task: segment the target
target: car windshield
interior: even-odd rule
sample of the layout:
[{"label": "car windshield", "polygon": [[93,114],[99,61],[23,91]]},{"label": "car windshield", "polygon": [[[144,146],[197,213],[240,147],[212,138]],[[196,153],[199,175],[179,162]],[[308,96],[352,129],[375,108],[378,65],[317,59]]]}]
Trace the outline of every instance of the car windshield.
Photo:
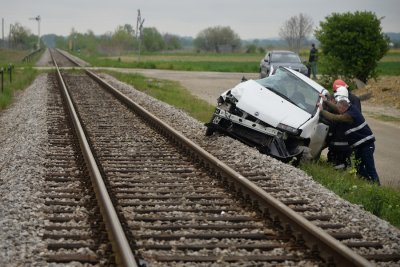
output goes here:
[{"label": "car windshield", "polygon": [[301,63],[301,61],[299,57],[295,54],[289,53],[272,53],[271,56],[271,62],[274,63],[278,62],[281,63]]},{"label": "car windshield", "polygon": [[282,68],[279,68],[274,75],[269,76],[265,78],[256,80],[260,85],[269,89],[287,100],[292,103],[311,114],[315,113],[316,109],[316,105],[319,99],[319,92],[314,88],[287,70]]}]

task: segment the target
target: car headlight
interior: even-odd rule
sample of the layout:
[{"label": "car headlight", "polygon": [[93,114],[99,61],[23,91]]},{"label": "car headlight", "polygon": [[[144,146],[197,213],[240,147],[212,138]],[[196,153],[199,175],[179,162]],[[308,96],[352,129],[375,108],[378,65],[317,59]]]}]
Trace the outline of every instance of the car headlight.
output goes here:
[{"label": "car headlight", "polygon": [[285,124],[279,123],[277,127],[278,129],[283,130],[290,133],[294,135],[296,135],[300,134],[300,130],[296,128],[289,126]]}]

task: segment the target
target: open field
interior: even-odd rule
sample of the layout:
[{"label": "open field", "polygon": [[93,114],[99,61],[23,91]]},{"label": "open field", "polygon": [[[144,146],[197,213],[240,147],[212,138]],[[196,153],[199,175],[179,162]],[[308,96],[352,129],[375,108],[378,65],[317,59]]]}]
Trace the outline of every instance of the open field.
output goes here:
[{"label": "open field", "polygon": [[[190,62],[194,62],[198,61],[202,62],[206,61],[213,62],[250,62],[254,63],[260,61],[260,54],[228,54],[194,53],[159,53],[157,54],[145,54],[140,56],[140,61],[166,61],[177,62],[181,61]],[[127,55],[123,56],[104,57],[108,59],[119,60],[129,62],[135,62],[139,61],[138,55]]]},{"label": "open field", "polygon": [[[81,57],[88,62],[95,66],[107,67],[130,68],[156,69],[171,70],[202,71],[233,72],[243,72],[247,73],[258,72],[260,60],[264,57],[264,54],[258,53],[246,54],[248,53],[230,53],[216,54],[206,53],[171,52],[167,53],[142,53],[140,56],[134,53],[126,55],[103,57],[84,56],[84,54],[76,55]],[[382,59],[378,64],[378,70],[381,75],[400,75],[400,49],[391,50]],[[302,61],[308,61],[308,50],[303,50],[299,52]],[[323,66],[318,66],[318,73],[323,75],[324,71]]]}]

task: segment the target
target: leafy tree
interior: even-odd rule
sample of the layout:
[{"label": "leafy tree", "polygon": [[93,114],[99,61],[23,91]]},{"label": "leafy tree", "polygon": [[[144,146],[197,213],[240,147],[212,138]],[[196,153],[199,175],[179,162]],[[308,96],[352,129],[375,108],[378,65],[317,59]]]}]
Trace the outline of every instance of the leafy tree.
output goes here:
[{"label": "leafy tree", "polygon": [[165,48],[168,50],[182,49],[182,45],[178,36],[170,34],[169,35],[168,33],[163,35],[163,39],[165,44]]},{"label": "leafy tree", "polygon": [[93,54],[94,54],[97,49],[98,43],[98,39],[92,30],[88,30],[82,37],[83,40],[82,41],[81,50],[86,50],[86,53]]},{"label": "leafy tree", "polygon": [[198,50],[202,50],[220,53],[220,52],[225,51],[234,51],[239,49],[241,45],[241,41],[239,36],[229,27],[216,26],[218,27],[211,27],[204,30],[200,32],[197,36],[194,41],[194,45]]},{"label": "leafy tree", "polygon": [[165,45],[162,35],[160,34],[156,28],[152,27],[150,28],[143,28],[143,34],[142,36],[144,49],[148,51],[159,51],[164,49]]},{"label": "leafy tree", "polygon": [[352,13],[348,12],[342,14],[334,13],[330,16],[326,17],[325,21],[320,22],[320,29],[315,31],[315,36],[321,42],[320,46],[324,59],[323,63],[327,71],[334,79],[339,76],[345,77],[348,81],[357,78],[366,83],[368,79],[377,77],[377,73],[376,69],[378,61],[385,55],[389,48],[389,39],[382,31],[381,22],[374,13],[365,11]]},{"label": "leafy tree", "polygon": [[111,41],[115,53],[119,55],[123,52],[131,50],[133,50],[134,46],[134,40],[132,28],[127,27],[127,23],[125,26],[119,26],[115,31],[112,36]]},{"label": "leafy tree", "polygon": [[254,44],[250,44],[246,45],[246,53],[252,54],[250,53],[256,53],[257,49],[257,46]]},{"label": "leafy tree", "polygon": [[312,18],[307,15],[301,13],[297,16],[294,16],[288,19],[280,29],[279,36],[286,41],[290,49],[294,51],[299,52],[301,46],[311,32],[313,27],[313,23]]},{"label": "leafy tree", "polygon": [[113,54],[112,41],[112,33],[110,32],[103,34],[98,37],[97,52],[100,52],[98,53],[103,54],[108,55]]},{"label": "leafy tree", "polygon": [[36,48],[37,44],[37,36],[32,35],[30,31],[30,30],[18,23],[14,23],[16,24],[12,25],[11,24],[9,36],[10,35],[9,39],[10,43],[13,48],[21,49],[25,49]]},{"label": "leafy tree", "polygon": [[134,36],[135,34],[135,32],[132,26],[133,25],[127,24],[126,23],[123,27],[124,29],[129,35]]}]

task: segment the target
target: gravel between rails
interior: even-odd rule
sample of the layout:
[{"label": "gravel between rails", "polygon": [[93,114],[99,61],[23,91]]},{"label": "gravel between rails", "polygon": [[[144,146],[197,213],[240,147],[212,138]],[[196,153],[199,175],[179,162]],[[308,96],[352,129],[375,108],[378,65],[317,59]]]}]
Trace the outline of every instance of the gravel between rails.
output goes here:
[{"label": "gravel between rails", "polygon": [[[46,115],[47,89],[47,75],[40,75],[32,85],[17,95],[14,104],[0,113],[0,230],[0,266],[46,266],[40,259],[45,244],[41,240],[43,220],[42,208],[43,204],[40,196],[44,181],[46,148],[47,144]],[[158,101],[107,75],[102,75],[114,86],[120,89],[128,96],[199,144],[208,143],[220,148],[221,153],[230,155],[238,161],[242,161],[261,169],[282,185],[298,195],[316,203],[328,212],[332,212],[339,221],[347,225],[349,229],[360,232],[370,241],[380,241],[386,245],[379,252],[383,253],[400,252],[400,231],[386,222],[367,212],[360,207],[338,198],[335,194],[318,184],[302,171],[278,161],[229,138],[221,136],[204,137],[205,126],[182,111]]]}]

